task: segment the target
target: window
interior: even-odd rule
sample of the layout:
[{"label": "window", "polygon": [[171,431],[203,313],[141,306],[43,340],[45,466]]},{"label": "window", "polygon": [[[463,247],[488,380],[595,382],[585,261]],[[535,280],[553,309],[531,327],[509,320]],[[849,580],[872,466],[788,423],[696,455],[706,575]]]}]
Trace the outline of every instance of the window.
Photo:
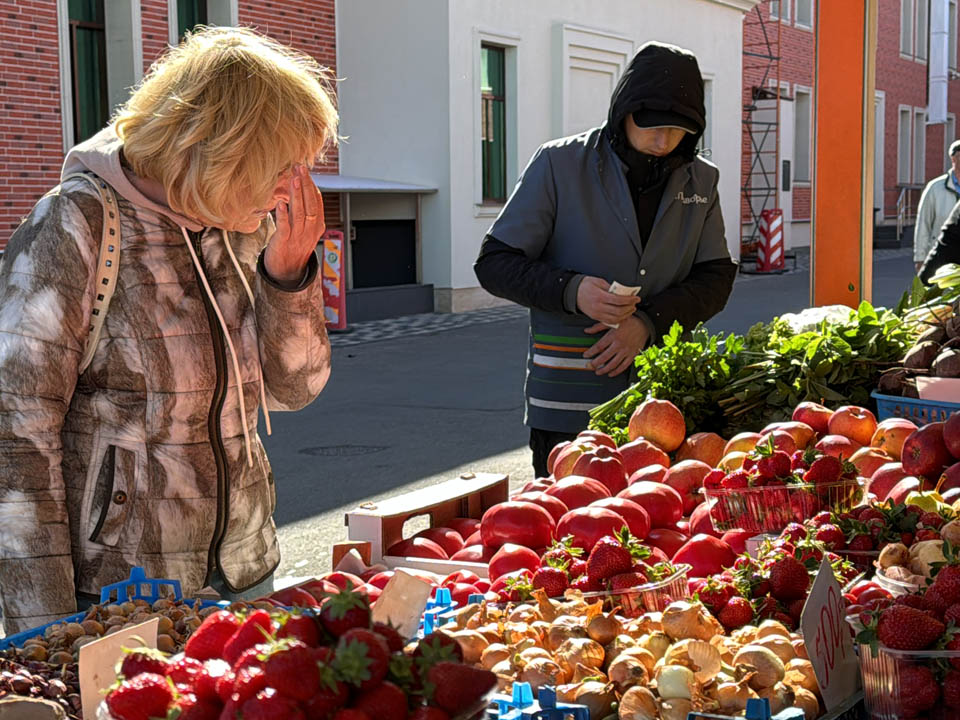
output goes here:
[{"label": "window", "polygon": [[916,0],[916,30],[917,30],[915,42],[916,52],[916,58],[923,61],[927,60],[929,41],[928,6],[927,0]]},{"label": "window", "polygon": [[796,12],[795,17],[796,25],[808,28],[812,28],[813,0],[796,0]]},{"label": "window", "polygon": [[73,140],[76,144],[87,139],[104,127],[108,119],[108,102],[104,0],[70,0],[68,7],[71,66],[71,80],[73,112]]},{"label": "window", "polygon": [[914,0],[901,0],[900,45],[900,53],[905,56],[913,57],[914,51],[914,27],[913,23],[914,17]]},{"label": "window", "polygon": [[957,31],[958,14],[957,11],[957,0],[950,0],[949,4],[948,25],[948,65],[950,69],[957,70],[957,46],[958,42]]},{"label": "window", "polygon": [[913,184],[923,184],[925,180],[926,130],[926,114],[925,110],[914,110],[913,142]]},{"label": "window", "polygon": [[948,113],[946,122],[944,126],[944,170],[949,171],[952,165],[950,157],[948,155],[950,145],[956,140],[956,116],[952,113]]},{"label": "window", "polygon": [[484,203],[505,203],[507,191],[506,170],[506,128],[505,75],[506,55],[505,48],[484,44],[481,47],[481,139],[482,174],[482,198]]},{"label": "window", "polygon": [[811,93],[805,90],[795,89],[794,119],[795,123],[794,134],[794,161],[793,176],[795,182],[809,182],[811,178],[810,172],[812,107]]},{"label": "window", "polygon": [[789,23],[790,19],[790,7],[793,0],[770,0],[769,12],[772,19],[780,19],[784,22]]},{"label": "window", "polygon": [[177,12],[178,38],[182,39],[186,32],[193,29],[196,25],[205,25],[208,23],[207,10],[207,4],[206,0],[177,0]]},{"label": "window", "polygon": [[897,180],[898,184],[907,185],[911,182],[911,135],[912,112],[909,108],[901,108],[899,109],[898,120]]}]

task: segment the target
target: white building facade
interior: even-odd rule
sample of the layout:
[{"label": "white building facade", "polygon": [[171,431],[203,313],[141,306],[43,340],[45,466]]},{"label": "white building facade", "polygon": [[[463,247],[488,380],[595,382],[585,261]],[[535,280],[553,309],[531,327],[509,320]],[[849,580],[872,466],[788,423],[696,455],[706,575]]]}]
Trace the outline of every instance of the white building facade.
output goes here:
[{"label": "white building facade", "polygon": [[[453,313],[499,303],[479,287],[472,268],[483,238],[532,153],[542,142],[597,126],[606,119],[610,96],[624,67],[643,43],[653,40],[677,44],[696,53],[706,82],[707,129],[702,143],[720,169],[720,194],[730,252],[737,257],[741,169],[742,18],[759,0],[376,0],[337,0],[337,41],[341,132],[347,139],[340,149],[340,174],[410,184],[436,191],[421,195],[416,242],[417,282],[433,285],[436,310]],[[377,220],[397,211],[396,198],[371,194],[353,203],[353,221]]]}]

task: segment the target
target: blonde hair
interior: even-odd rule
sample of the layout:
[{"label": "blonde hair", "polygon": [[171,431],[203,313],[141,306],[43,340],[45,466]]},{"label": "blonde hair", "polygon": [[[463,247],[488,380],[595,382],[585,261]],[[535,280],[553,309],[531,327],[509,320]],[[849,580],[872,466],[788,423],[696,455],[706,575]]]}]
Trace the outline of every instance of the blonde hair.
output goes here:
[{"label": "blonde hair", "polygon": [[200,28],[156,62],[113,120],[126,160],[135,174],[162,183],[172,210],[214,226],[267,206],[280,175],[296,162],[310,166],[321,159],[326,143],[337,143],[337,117],[330,74],[311,57],[247,28]]}]

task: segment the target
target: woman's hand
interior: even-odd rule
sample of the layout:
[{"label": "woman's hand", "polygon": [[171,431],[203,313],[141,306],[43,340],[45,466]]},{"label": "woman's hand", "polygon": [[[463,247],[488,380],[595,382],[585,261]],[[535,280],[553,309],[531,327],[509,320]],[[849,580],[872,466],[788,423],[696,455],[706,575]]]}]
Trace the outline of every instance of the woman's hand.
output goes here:
[{"label": "woman's hand", "polygon": [[325,231],[322,195],[316,187],[306,167],[302,165],[295,165],[289,187],[289,202],[281,201],[276,208],[276,230],[269,242],[264,253],[264,265],[267,273],[273,280],[286,285],[298,285],[303,279],[310,256],[314,253]]},{"label": "woman's hand", "polygon": [[584,333],[591,334],[607,331],[601,339],[583,354],[586,359],[595,358],[591,364],[596,374],[614,377],[628,369],[637,355],[647,343],[649,335],[646,325],[636,316],[631,315],[620,322],[619,328],[612,329],[601,323],[597,324],[585,329]]},{"label": "woman's hand", "polygon": [[610,283],[603,279],[597,277],[587,276],[582,279],[577,291],[577,306],[580,311],[592,319],[602,323],[614,325],[631,316],[640,301],[639,297],[631,295],[627,296],[619,295],[609,292]]}]

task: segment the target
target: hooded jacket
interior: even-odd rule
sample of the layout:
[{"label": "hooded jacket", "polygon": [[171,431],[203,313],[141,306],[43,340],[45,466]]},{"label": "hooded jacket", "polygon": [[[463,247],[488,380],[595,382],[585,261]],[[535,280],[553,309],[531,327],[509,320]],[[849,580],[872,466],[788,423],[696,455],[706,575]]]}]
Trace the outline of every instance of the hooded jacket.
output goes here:
[{"label": "hooded jacket", "polygon": [[[630,371],[613,378],[595,375],[586,360],[578,357],[600,337],[583,333],[593,322],[575,306],[579,283],[586,274],[642,288],[638,316],[647,326],[652,340],[666,333],[675,320],[688,329],[718,313],[726,303],[737,271],[727,249],[717,191],[718,169],[695,153],[705,126],[702,79],[694,56],[685,50],[651,42],[638,51],[614,90],[606,124],[582,134],[549,142],[538,148],[486,238],[474,269],[481,285],[491,293],[531,307],[531,331],[526,384],[526,423],[536,429],[575,433],[587,426],[587,411],[625,389],[632,379]],[[672,155],[652,161],[664,177],[658,179],[660,198],[653,211],[648,237],[642,238],[635,194],[639,189],[628,182],[631,152],[624,152],[623,118],[637,110],[679,114],[693,122],[699,132],[685,136]]]},{"label": "hooded jacket", "polygon": [[101,586],[126,578],[132,565],[144,566],[149,577],[179,579],[187,597],[203,587],[216,568],[232,591],[252,587],[274,571],[280,557],[272,514],[275,504],[274,479],[256,431],[261,396],[272,410],[298,410],[316,398],[329,376],[330,350],[325,328],[317,259],[312,257],[303,283],[291,292],[272,282],[263,271],[261,253],[275,228],[269,216],[254,233],[240,234],[203,227],[140,194],[121,169],[119,137],[109,127],[69,152],[61,176],[89,169],[116,190],[121,230],[118,280],[92,363],[81,376],[77,371],[90,323],[104,209],[94,188],[81,179],[66,180],[43,197],[10,238],[0,266],[0,590],[6,632],[36,625],[75,611],[75,592],[98,594]]}]

